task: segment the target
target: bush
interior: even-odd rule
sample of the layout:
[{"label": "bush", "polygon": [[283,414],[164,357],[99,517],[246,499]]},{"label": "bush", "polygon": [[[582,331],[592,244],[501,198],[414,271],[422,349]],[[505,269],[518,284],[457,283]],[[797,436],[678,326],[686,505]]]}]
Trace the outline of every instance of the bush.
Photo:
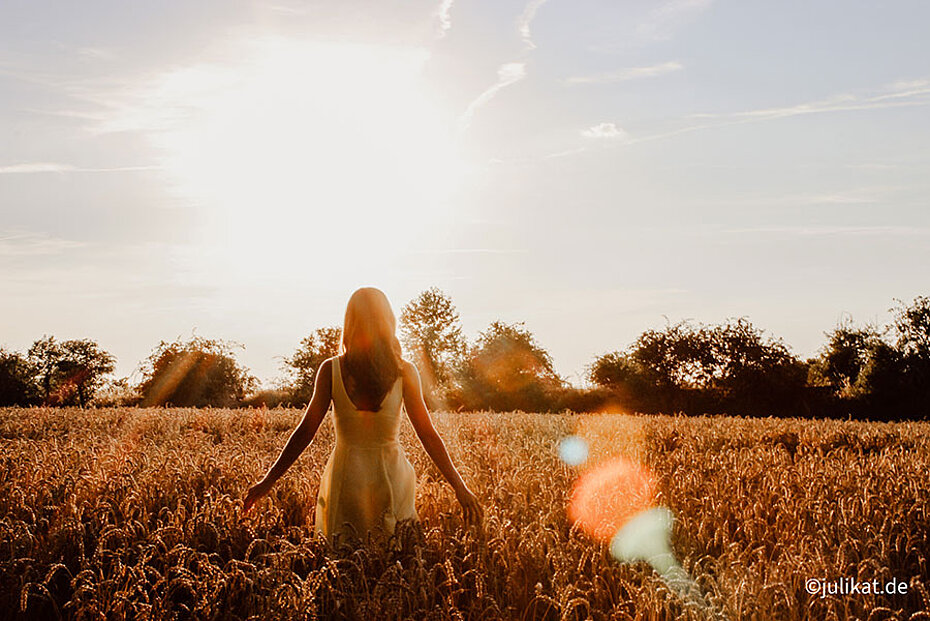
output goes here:
[{"label": "bush", "polygon": [[143,364],[143,380],[138,388],[143,406],[159,406],[168,405],[190,407],[226,407],[239,405],[257,385],[257,380],[235,360],[232,343],[200,337],[193,337],[187,341],[161,342]]},{"label": "bush", "polygon": [[720,325],[694,325],[686,321],[667,326],[664,330],[647,330],[627,350],[608,353],[597,358],[588,371],[588,378],[598,386],[611,389],[627,409],[646,412],[733,413],[769,415],[773,414],[790,415],[802,407],[804,389],[807,378],[807,365],[794,357],[780,339],[768,337],[743,317]]},{"label": "bush", "polygon": [[264,407],[268,408],[287,407],[293,407],[297,405],[294,401],[294,396],[292,391],[287,388],[271,388],[257,391],[244,399],[241,403],[242,406],[259,408]]},{"label": "bush", "polygon": [[28,358],[16,352],[0,348],[0,406],[25,406],[32,405],[40,401],[38,387],[35,382],[35,369]]},{"label": "bush", "polygon": [[533,334],[524,328],[522,323],[512,324],[493,322],[486,331],[482,332],[457,374],[459,388],[449,398],[450,406],[454,409],[509,411],[515,410],[532,411],[552,411],[554,405],[551,395],[564,387],[564,383],[554,371],[550,355],[537,343]]}]

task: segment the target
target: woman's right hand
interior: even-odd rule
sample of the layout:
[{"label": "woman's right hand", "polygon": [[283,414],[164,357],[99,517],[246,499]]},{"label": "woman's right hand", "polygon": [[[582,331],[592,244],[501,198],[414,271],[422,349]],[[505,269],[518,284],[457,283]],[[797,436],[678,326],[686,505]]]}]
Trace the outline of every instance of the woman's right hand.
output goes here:
[{"label": "woman's right hand", "polygon": [[478,500],[477,496],[466,487],[456,493],[457,498],[462,508],[466,524],[471,525],[480,526],[483,518],[483,510]]},{"label": "woman's right hand", "polygon": [[264,479],[249,488],[243,502],[243,512],[248,512],[255,503],[263,497],[270,491],[271,485]]}]

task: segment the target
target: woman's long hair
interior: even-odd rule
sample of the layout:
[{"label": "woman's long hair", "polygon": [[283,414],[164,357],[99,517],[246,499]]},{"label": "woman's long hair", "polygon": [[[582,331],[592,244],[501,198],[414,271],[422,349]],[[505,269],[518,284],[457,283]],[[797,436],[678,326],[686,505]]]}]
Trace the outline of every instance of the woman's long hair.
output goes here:
[{"label": "woman's long hair", "polygon": [[351,378],[356,393],[368,403],[380,404],[400,374],[402,361],[401,347],[396,335],[396,319],[386,295],[377,288],[367,287],[356,290],[350,298],[346,309],[342,339],[346,374]]}]

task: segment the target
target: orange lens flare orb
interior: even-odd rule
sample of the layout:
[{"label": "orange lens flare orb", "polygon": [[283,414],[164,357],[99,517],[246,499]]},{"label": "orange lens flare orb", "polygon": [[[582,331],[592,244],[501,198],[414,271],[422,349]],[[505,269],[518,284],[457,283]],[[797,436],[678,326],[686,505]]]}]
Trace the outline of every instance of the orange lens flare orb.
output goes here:
[{"label": "orange lens flare orb", "polygon": [[629,520],[652,505],[656,495],[656,483],[650,472],[636,461],[623,457],[618,457],[602,463],[583,474],[577,481],[568,506],[568,517],[573,522],[578,523],[585,532],[601,541],[610,541]]}]

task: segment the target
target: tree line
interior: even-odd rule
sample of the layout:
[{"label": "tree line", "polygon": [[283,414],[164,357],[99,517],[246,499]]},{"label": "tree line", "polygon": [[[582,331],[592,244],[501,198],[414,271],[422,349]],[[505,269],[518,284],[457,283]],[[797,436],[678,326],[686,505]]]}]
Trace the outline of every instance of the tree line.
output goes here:
[{"label": "tree line", "polygon": [[[406,353],[419,367],[429,407],[442,410],[609,411],[720,413],[769,416],[834,416],[879,419],[926,418],[930,409],[930,297],[919,296],[909,303],[897,302],[889,325],[856,325],[848,318],[826,334],[827,340],[816,357],[802,361],[781,339],[768,335],[744,317],[710,325],[684,321],[645,331],[629,347],[598,355],[585,371],[590,387],[573,387],[554,370],[552,358],[523,323],[493,322],[471,342],[465,338],[453,300],[439,289],[430,288],[404,306],[399,318],[399,334]],[[292,355],[283,358],[283,374],[272,388],[259,390],[257,380],[236,359],[236,343],[200,337],[161,342],[140,365],[138,382],[111,377],[116,359],[90,339],[59,341],[49,335],[40,338],[24,353],[0,348],[0,405],[113,405],[217,407],[256,406],[304,406],[311,396],[317,370],[324,360],[339,353],[341,329],[334,326],[319,328],[301,340]]]}]

